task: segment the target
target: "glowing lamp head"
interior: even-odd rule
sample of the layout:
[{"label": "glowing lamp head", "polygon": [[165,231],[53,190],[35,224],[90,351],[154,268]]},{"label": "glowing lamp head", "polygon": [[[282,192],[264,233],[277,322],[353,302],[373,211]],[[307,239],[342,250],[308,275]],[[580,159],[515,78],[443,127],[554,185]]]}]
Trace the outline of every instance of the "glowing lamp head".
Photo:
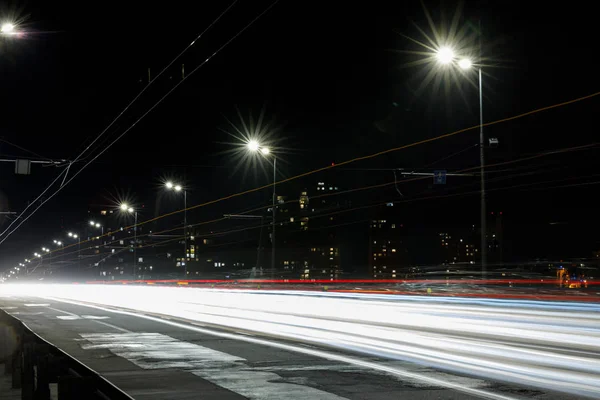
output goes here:
[{"label": "glowing lamp head", "polygon": [[180,185],[175,185],[174,188],[174,190],[178,192],[182,190],[182,186]]},{"label": "glowing lamp head", "polygon": [[130,208],[129,207],[127,203],[122,203],[120,206],[120,210],[125,211],[126,211]]},{"label": "glowing lamp head", "polygon": [[3,23],[0,27],[0,32],[2,33],[9,34],[14,33],[15,29],[15,25],[11,23]]},{"label": "glowing lamp head", "polygon": [[266,155],[270,154],[270,149],[268,147],[264,147],[260,149],[261,153],[264,155]]},{"label": "glowing lamp head", "polygon": [[174,185],[173,184],[173,183],[169,181],[165,183],[166,188],[168,189],[172,189]]},{"label": "glowing lamp head", "polygon": [[259,150],[260,146],[257,140],[251,140],[247,143],[247,147],[250,151],[255,152]]},{"label": "glowing lamp head", "polygon": [[452,62],[454,58],[454,52],[451,48],[447,47],[442,47],[437,51],[436,56],[437,60],[442,64],[448,64]]},{"label": "glowing lamp head", "polygon": [[464,70],[470,69],[472,66],[472,62],[470,59],[464,58],[465,59],[461,59],[458,63],[459,67]]}]

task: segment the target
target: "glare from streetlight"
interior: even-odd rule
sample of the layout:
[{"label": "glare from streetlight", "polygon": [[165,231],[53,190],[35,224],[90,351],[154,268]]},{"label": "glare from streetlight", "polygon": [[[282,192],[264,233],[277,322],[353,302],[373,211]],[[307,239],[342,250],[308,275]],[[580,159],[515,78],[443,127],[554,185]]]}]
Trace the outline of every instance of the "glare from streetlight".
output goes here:
[{"label": "glare from streetlight", "polygon": [[180,185],[175,185],[174,188],[175,191],[180,191],[182,190],[182,186]]},{"label": "glare from streetlight", "polygon": [[260,150],[263,155],[268,155],[270,152],[270,148],[266,147],[262,147]]},{"label": "glare from streetlight", "polygon": [[61,244],[62,246],[62,242],[61,241],[57,241],[56,244],[60,246]]},{"label": "glare from streetlight", "polygon": [[130,207],[126,210],[130,213],[133,213],[134,211],[134,209]]},{"label": "glare from streetlight", "polygon": [[0,28],[0,32],[2,33],[9,34],[14,33],[15,27],[15,25],[11,23],[3,23]]},{"label": "glare from streetlight", "polygon": [[260,144],[255,140],[251,140],[247,143],[247,147],[250,151],[255,152],[259,150],[260,146]]},{"label": "glare from streetlight", "polygon": [[459,60],[458,64],[460,68],[466,70],[471,68],[472,66],[472,62],[470,59],[466,58]]},{"label": "glare from streetlight", "polygon": [[68,236],[71,237],[73,237],[74,234],[72,232],[68,232]]},{"label": "glare from streetlight", "polygon": [[123,203],[120,205],[120,209],[123,211],[127,211],[129,209],[129,205],[127,203]]},{"label": "glare from streetlight", "polygon": [[442,64],[448,64],[452,62],[454,58],[455,57],[454,52],[451,48],[447,47],[442,47],[437,51],[436,56],[437,60]]},{"label": "glare from streetlight", "polygon": [[95,227],[98,228],[102,227],[101,226],[101,224],[99,223],[95,223]]},{"label": "glare from streetlight", "polygon": [[165,185],[168,189],[172,189],[174,185],[173,184],[171,181],[167,181],[165,184]]},{"label": "glare from streetlight", "polygon": [[53,243],[57,244],[59,242],[57,240],[53,240]]},{"label": "glare from streetlight", "polygon": [[95,226],[96,223],[93,221],[89,221],[89,223],[91,226]]},{"label": "glare from streetlight", "polygon": [[73,234],[72,237],[74,238],[78,238],[78,235],[77,234]]}]

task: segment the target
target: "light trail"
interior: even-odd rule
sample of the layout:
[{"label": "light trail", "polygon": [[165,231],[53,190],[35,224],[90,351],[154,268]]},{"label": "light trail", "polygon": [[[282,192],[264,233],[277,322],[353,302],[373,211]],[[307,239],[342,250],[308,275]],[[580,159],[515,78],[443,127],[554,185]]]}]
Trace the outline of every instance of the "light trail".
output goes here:
[{"label": "light trail", "polygon": [[0,291],[6,295],[27,296],[130,310],[137,313],[168,316],[209,325],[254,332],[267,336],[390,359],[410,361],[452,372],[564,392],[574,395],[600,399],[600,304],[491,299],[381,295],[346,293],[231,290],[145,286],[85,285],[41,285],[4,285]]}]

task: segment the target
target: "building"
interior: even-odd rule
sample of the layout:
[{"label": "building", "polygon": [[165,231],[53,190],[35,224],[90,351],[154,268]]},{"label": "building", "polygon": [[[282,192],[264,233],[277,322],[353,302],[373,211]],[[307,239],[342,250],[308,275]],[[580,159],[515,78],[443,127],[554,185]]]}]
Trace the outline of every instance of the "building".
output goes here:
[{"label": "building", "polygon": [[474,224],[471,230],[465,232],[461,235],[453,234],[446,232],[439,233],[439,242],[441,259],[440,260],[442,264],[475,264],[479,256],[479,250],[477,244],[477,238]]},{"label": "building", "polygon": [[297,205],[293,202],[285,202],[285,206],[291,205],[287,214],[283,205],[278,206],[277,243],[277,274],[280,278],[303,279],[339,279],[342,273],[341,256],[341,249],[338,226],[340,219],[336,213],[350,205],[338,196],[329,197],[325,195],[339,190],[338,186],[320,181],[313,186],[303,189],[299,194]]},{"label": "building", "polygon": [[395,279],[406,278],[410,272],[410,265],[408,257],[408,251],[403,236],[403,224],[397,221],[398,219],[391,210],[392,205],[388,205],[383,211],[378,214],[382,217],[370,220],[369,231],[369,276],[375,279]]}]

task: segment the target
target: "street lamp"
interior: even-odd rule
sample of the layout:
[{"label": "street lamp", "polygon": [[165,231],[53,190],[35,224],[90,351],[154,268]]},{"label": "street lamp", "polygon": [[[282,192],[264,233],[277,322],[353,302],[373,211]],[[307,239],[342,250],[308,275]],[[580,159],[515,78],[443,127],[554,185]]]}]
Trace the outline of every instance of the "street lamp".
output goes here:
[{"label": "street lamp", "polygon": [[[275,221],[276,215],[276,177],[277,167],[276,163],[277,157],[274,155],[272,155],[273,163],[273,184],[272,207],[272,258],[271,262],[272,278],[274,277],[276,265],[275,256],[276,242],[275,229],[276,225]],[[260,152],[263,156],[267,157],[272,154],[271,149],[266,146],[261,146],[259,142],[255,140],[251,140],[246,144],[248,151],[253,153]]]},{"label": "street lamp", "polygon": [[[486,225],[486,208],[485,185],[485,162],[483,122],[483,105],[482,70],[481,65],[477,66],[478,80],[479,104],[479,110],[480,128],[479,133],[480,167],[480,196],[481,240],[481,251],[482,277],[485,278],[487,273],[487,240],[486,236],[487,230]],[[451,48],[447,47],[442,47],[437,51],[435,55],[439,63],[446,65],[453,65],[456,56]],[[464,57],[457,62],[457,66],[464,71],[467,71],[474,67],[472,60],[468,58]]]},{"label": "street lamp", "polygon": [[135,279],[137,262],[137,229],[138,213],[135,209],[131,207],[126,203],[121,203],[119,207],[121,211],[126,212],[130,214],[134,214],[134,244],[133,249],[134,253],[133,268],[133,274],[132,278]]},{"label": "street lamp", "polygon": [[81,250],[80,246],[81,242],[80,237],[81,236],[76,233],[70,232],[67,234],[69,237],[77,240],[78,248],[78,267],[82,266],[81,265],[81,259],[80,250]]},{"label": "street lamp", "polygon": [[183,224],[184,242],[184,255],[183,259],[184,271],[184,278],[188,277],[187,276],[187,262],[188,258],[187,237],[187,190],[185,190],[181,184],[175,184],[170,181],[165,182],[165,186],[168,190],[172,190],[176,192],[180,192],[183,191],[184,203],[184,220]]},{"label": "street lamp", "polygon": [[11,34],[15,33],[15,26],[13,23],[5,22],[7,23],[3,23],[0,27],[0,33],[7,34]]},{"label": "street lamp", "polygon": [[439,63],[444,64],[444,65],[449,64],[454,60],[455,56],[454,51],[449,47],[441,47],[436,53],[436,57]]}]

